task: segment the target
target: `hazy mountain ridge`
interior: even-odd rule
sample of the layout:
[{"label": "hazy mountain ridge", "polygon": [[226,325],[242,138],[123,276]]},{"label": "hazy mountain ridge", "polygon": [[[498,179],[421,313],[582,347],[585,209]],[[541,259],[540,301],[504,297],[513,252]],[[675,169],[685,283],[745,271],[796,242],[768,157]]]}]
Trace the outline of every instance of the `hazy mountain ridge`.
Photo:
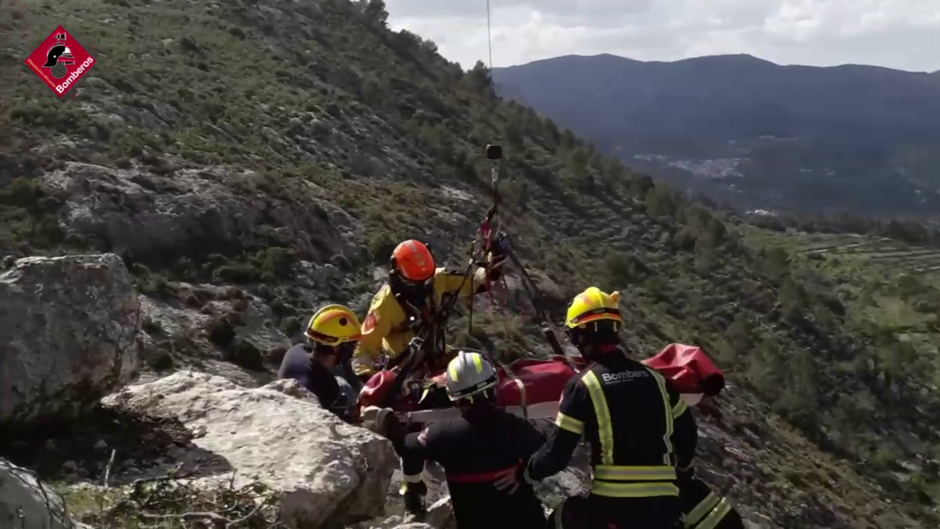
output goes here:
[{"label": "hazy mountain ridge", "polygon": [[662,165],[635,160],[636,155],[661,155],[688,163],[744,157],[750,161],[739,167],[745,178],[721,182],[702,182],[675,168],[661,173],[672,181],[747,206],[790,209],[847,210],[871,214],[936,214],[940,209],[940,119],[940,75],[853,64],[831,67],[783,66],[748,55],[709,56],[672,62],[643,62],[607,54],[594,56],[565,56],[494,70],[496,83],[520,94],[535,109],[595,141],[602,149],[617,152],[621,157],[644,169],[658,170]]}]

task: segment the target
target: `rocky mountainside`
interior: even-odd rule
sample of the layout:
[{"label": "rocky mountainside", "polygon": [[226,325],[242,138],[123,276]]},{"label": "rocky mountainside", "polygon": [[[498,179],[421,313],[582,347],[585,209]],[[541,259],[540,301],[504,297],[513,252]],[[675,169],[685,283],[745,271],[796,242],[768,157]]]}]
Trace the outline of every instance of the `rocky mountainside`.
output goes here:
[{"label": "rocky mountainside", "polygon": [[519,95],[533,108],[596,142],[605,152],[615,152],[634,165],[652,169],[676,183],[746,207],[830,212],[847,211],[867,215],[909,215],[936,216],[940,210],[940,181],[936,177],[940,162],[940,124],[932,117],[940,113],[940,86],[935,75],[856,65],[832,67],[782,66],[747,55],[710,56],[671,62],[643,62],[610,55],[564,56],[495,70],[493,75],[508,97]]},{"label": "rocky mountainside", "polygon": [[[3,334],[0,389],[25,386],[40,392],[1,419],[18,437],[0,439],[0,456],[65,484],[68,498],[82,504],[88,481],[120,480],[188,460],[189,450],[210,450],[201,459],[258,469],[291,424],[262,410],[290,390],[270,384],[278,361],[317,305],[344,302],[361,311],[380,282],[393,244],[406,236],[428,240],[441,260],[463,265],[476,227],[492,203],[489,167],[482,153],[485,143],[501,142],[506,152],[499,183],[502,224],[542,291],[542,302],[557,320],[570,296],[590,285],[622,290],[628,329],[624,338],[636,354],[646,357],[672,341],[703,345],[729,374],[730,387],[717,403],[721,418],[702,415],[701,472],[759,527],[935,527],[937,421],[940,411],[931,371],[896,362],[905,346],[896,337],[850,326],[830,286],[791,268],[786,251],[749,248],[730,219],[634,172],[534,111],[497,98],[485,68],[465,71],[439,57],[433,44],[405,31],[389,31],[383,2],[189,1],[76,0],[67,6],[30,0],[0,25],[0,101],[0,251],[7,269],[0,278],[0,323],[14,334]],[[508,317],[477,304],[470,330],[466,311],[452,322],[451,343],[496,349],[504,359],[545,353],[530,303],[518,289],[519,270],[511,272]],[[69,97],[58,100],[20,60],[57,24],[63,24],[99,61]],[[89,355],[119,333],[102,314],[128,316],[128,302],[139,308],[140,332],[95,373],[113,373],[90,384],[69,378],[65,361],[29,371],[31,355],[69,354],[69,337],[83,336]],[[139,383],[172,399],[115,398],[69,426],[34,421],[36,397],[53,403],[69,394],[88,402],[122,387],[140,360]],[[331,487],[330,480],[363,473],[355,464],[332,472],[318,455],[310,469],[333,502],[347,502],[351,492],[383,484],[357,478],[352,489]],[[111,511],[140,520],[153,514],[145,502],[165,495],[171,503],[191,494],[135,488],[129,493],[138,510]],[[97,270],[121,263],[112,273],[137,289],[107,291],[82,262]],[[230,406],[219,411],[187,390],[196,383],[231,396]],[[550,507],[583,476],[575,470],[542,496]],[[267,486],[292,499],[292,476],[262,476]],[[351,523],[379,513],[343,503],[341,520]],[[349,454],[326,437],[307,432],[325,454]],[[160,378],[183,369],[201,372],[192,380]],[[40,257],[73,254],[67,267]],[[328,430],[337,426],[320,415],[309,424]],[[382,462],[376,480],[390,479],[392,468]],[[371,447],[374,437],[345,432]],[[251,445],[240,449],[225,433]]]}]

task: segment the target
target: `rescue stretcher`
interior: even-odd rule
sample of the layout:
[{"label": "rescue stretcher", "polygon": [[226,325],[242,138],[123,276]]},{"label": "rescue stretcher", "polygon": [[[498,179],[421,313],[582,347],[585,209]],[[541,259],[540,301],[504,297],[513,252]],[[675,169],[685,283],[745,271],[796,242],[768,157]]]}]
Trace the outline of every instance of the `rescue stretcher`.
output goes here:
[{"label": "rescue stretcher", "polygon": [[[588,365],[584,358],[557,355],[547,359],[520,359],[508,364],[495,366],[498,374],[497,394],[497,405],[510,412],[529,419],[554,418],[557,414],[562,391],[569,380]],[[667,346],[654,356],[641,361],[668,379],[690,406],[698,404],[704,396],[716,396],[724,387],[724,375],[700,347],[675,343]],[[413,423],[433,422],[456,416],[459,412],[454,408],[421,409],[414,398],[397,399],[394,410],[403,420]],[[385,370],[374,375],[362,390],[358,402],[360,409],[370,406],[381,406],[395,384],[396,371]],[[440,373],[430,378],[430,383],[444,385],[444,374]]]}]

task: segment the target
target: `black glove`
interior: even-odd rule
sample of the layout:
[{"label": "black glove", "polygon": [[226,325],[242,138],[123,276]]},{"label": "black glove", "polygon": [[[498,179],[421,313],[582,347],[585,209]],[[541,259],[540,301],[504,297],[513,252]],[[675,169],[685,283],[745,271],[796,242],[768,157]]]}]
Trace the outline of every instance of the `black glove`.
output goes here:
[{"label": "black glove", "polygon": [[512,250],[511,243],[508,237],[505,233],[500,232],[493,241],[491,241],[488,258],[488,267],[492,269],[500,267],[504,262]]},{"label": "black glove", "polygon": [[490,243],[490,250],[493,258],[504,258],[510,254],[512,250],[511,242],[508,236],[503,232],[499,232],[494,240]]},{"label": "black glove", "polygon": [[384,419],[384,430],[388,439],[394,442],[402,440],[407,434],[407,427],[395,413],[389,413]]}]

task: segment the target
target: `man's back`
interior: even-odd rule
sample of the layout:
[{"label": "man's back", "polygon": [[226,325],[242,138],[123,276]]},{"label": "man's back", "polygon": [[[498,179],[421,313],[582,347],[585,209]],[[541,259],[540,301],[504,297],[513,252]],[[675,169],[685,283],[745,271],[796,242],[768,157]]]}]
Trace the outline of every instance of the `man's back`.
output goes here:
[{"label": "man's back", "polygon": [[540,528],[545,525],[545,513],[530,484],[522,482],[514,493],[510,494],[496,490],[492,482],[505,474],[515,472],[521,462],[526,461],[544,442],[544,437],[527,421],[496,408],[473,412],[463,417],[433,424],[408,444],[416,441],[422,445],[425,457],[438,462],[444,467],[459,529]]},{"label": "man's back", "polygon": [[344,420],[349,421],[349,405],[346,401],[346,397],[333,374],[311,357],[311,349],[303,344],[298,344],[293,347],[285,354],[278,372],[278,377],[284,379],[291,378],[296,380],[307,389],[316,395],[322,407],[327,410],[332,412]]},{"label": "man's back", "polygon": [[[618,352],[612,352],[568,382],[563,394],[556,423],[559,427],[552,439],[529,463],[527,471],[530,479],[541,480],[565,467],[582,435],[590,442],[594,477],[589,501],[570,499],[555,517],[564,520],[567,527],[605,527],[612,522],[619,527],[671,527],[681,516],[675,466],[678,460],[690,461],[694,450],[694,423],[689,423],[685,403],[661,375]],[[675,421],[685,415],[681,425]]]},{"label": "man's back", "polygon": [[[674,448],[669,437],[672,433],[672,407],[670,396],[663,378],[645,365],[622,356],[613,356],[602,363],[596,363],[582,377],[582,390],[591,395],[592,389],[603,393],[602,399],[609,418],[605,421],[598,421],[593,395],[591,401],[591,420],[586,422],[585,434],[593,446],[601,449],[592,451],[592,465],[638,465],[642,466],[663,465],[674,467],[675,459],[664,459],[667,453],[674,457]],[[597,384],[584,384],[584,377],[593,376]]]}]

